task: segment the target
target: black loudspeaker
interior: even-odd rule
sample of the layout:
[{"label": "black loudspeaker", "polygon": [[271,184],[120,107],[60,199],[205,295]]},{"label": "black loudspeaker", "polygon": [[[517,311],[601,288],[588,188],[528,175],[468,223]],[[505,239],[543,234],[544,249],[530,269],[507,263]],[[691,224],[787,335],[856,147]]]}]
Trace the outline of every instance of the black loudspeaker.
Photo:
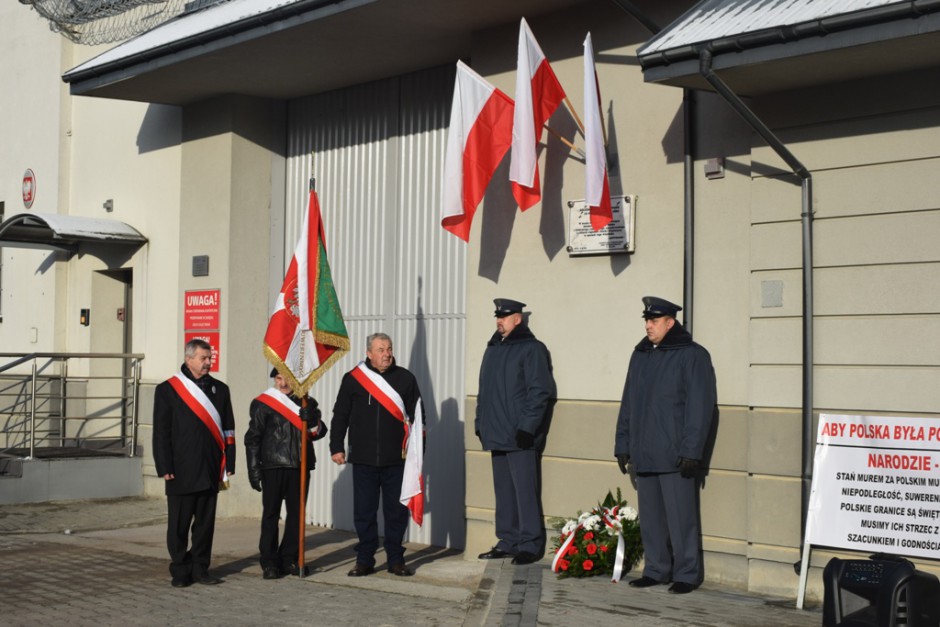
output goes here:
[{"label": "black loudspeaker", "polygon": [[834,557],[824,569],[824,592],[823,627],[937,627],[940,623],[940,581],[936,576],[916,570],[911,562],[900,557],[878,554],[867,560],[842,560]]}]

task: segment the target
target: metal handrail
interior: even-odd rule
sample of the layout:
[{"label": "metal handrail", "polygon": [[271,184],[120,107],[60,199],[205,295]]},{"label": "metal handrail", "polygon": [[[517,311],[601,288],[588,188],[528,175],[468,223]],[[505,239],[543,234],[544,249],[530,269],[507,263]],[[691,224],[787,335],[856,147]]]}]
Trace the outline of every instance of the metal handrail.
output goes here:
[{"label": "metal handrail", "polygon": [[[38,446],[45,450],[78,448],[97,451],[105,448],[87,447],[91,442],[115,442],[132,457],[136,455],[137,445],[139,389],[143,354],[135,353],[0,353],[0,360],[11,359],[0,367],[0,376],[17,382],[0,389],[0,396],[12,399],[0,409],[0,418],[7,417],[0,432],[0,456],[11,457],[15,450],[27,452],[28,458],[36,458]],[[103,360],[121,360],[121,376],[91,374],[93,367],[89,365],[84,374],[69,373],[69,362],[76,359]],[[117,394],[107,394],[100,390],[86,390],[69,395],[70,382],[83,384],[118,385]],[[66,415],[70,403],[84,403],[90,401],[93,406],[81,415]],[[29,372],[14,373],[9,371],[29,363]],[[116,411],[121,413],[114,415],[99,415],[95,412],[109,414]],[[92,421],[99,426],[90,427]],[[113,421],[110,427],[106,421]]]}]

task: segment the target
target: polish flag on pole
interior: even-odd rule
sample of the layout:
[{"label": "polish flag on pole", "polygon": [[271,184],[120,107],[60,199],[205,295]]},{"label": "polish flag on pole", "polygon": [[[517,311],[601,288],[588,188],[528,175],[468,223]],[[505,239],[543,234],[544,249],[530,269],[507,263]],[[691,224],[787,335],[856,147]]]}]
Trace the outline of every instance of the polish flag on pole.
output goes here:
[{"label": "polish flag on pole", "polygon": [[584,87],[586,166],[586,201],[590,208],[591,226],[596,231],[602,229],[612,220],[612,214],[606,156],[599,84],[596,73],[591,35],[588,33],[584,43]]},{"label": "polish flag on pole", "polygon": [[510,179],[513,183],[513,195],[521,210],[525,211],[540,200],[540,189],[537,147],[542,134],[542,128],[564,99],[566,95],[527,23],[523,17],[521,21],[518,48],[518,56],[510,170]]},{"label": "polish flag on pole", "polygon": [[490,84],[462,62],[458,60],[449,132],[444,157],[444,178],[442,190],[442,227],[465,241],[469,241],[471,225],[475,211],[485,194],[489,182],[511,144],[513,101],[504,93]]}]

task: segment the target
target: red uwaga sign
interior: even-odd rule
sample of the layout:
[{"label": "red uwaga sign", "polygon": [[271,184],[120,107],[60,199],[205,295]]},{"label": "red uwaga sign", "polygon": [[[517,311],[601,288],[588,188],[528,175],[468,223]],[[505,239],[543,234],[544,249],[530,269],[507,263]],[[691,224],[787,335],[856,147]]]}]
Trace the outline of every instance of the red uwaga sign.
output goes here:
[{"label": "red uwaga sign", "polygon": [[184,336],[186,343],[192,339],[201,339],[209,343],[212,347],[212,359],[211,372],[218,372],[220,361],[220,306],[221,298],[219,289],[212,290],[200,290],[186,291],[184,295]]}]

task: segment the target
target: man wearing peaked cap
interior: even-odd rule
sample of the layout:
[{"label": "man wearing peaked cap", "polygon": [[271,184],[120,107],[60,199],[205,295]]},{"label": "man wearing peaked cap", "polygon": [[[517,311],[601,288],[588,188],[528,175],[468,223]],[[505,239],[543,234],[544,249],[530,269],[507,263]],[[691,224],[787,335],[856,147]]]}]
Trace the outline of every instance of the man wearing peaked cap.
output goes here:
[{"label": "man wearing peaked cap", "polygon": [[529,330],[522,313],[525,304],[511,299],[499,298],[494,300],[497,330],[488,342],[481,364],[475,426],[475,431],[484,449],[491,452],[495,498],[495,532],[499,543],[478,557],[482,559],[498,559],[512,556],[514,564],[528,564],[538,560],[544,550],[544,528],[539,497],[540,455],[545,445],[549,413],[556,394],[549,351]]},{"label": "man wearing peaked cap", "polygon": [[683,308],[664,299],[650,296],[647,296],[642,299],[644,304],[644,308],[643,315],[644,319],[653,319],[666,316],[676,318],[677,313]]},{"label": "man wearing peaked cap", "polygon": [[511,314],[521,314],[526,305],[523,303],[510,299],[498,298],[493,300],[496,308],[494,314],[498,318],[502,318],[510,315]]},{"label": "man wearing peaked cap", "polygon": [[701,539],[696,495],[698,471],[713,418],[717,400],[715,375],[708,351],[696,343],[674,316],[683,308],[662,298],[648,296],[643,298],[646,335],[635,348],[631,357],[618,418],[614,453],[620,470],[626,475],[628,463],[636,473],[639,513],[642,519],[641,535],[644,551],[643,576],[630,582],[632,587],[643,588],[671,582],[670,592],[681,594],[691,592],[700,584],[703,574],[700,558]]}]

